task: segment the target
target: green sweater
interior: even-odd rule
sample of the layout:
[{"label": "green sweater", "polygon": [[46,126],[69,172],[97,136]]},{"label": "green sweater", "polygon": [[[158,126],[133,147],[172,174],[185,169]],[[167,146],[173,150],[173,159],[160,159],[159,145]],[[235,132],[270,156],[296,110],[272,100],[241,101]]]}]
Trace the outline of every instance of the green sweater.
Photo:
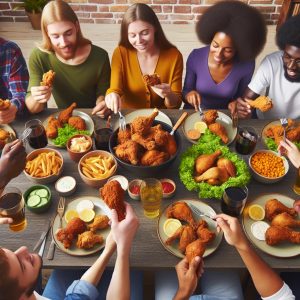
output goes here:
[{"label": "green sweater", "polygon": [[52,89],[52,92],[58,108],[67,108],[71,103],[76,102],[78,108],[92,108],[95,106],[97,97],[101,95],[105,95],[106,91],[109,87],[110,81],[110,67],[109,58],[107,52],[103,49],[94,45],[92,45],[91,51],[85,62],[78,65],[69,65],[62,62],[58,59],[54,53],[44,52],[37,48],[33,50],[30,56],[29,61],[30,79],[26,98],[31,95],[31,87],[40,85],[44,73],[52,70],[56,73]]}]

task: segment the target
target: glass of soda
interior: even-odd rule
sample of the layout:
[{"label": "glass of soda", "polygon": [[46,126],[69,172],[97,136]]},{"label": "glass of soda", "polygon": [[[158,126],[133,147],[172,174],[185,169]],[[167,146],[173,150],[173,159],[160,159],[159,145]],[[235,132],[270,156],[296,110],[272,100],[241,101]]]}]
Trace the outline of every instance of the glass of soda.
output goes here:
[{"label": "glass of soda", "polygon": [[99,128],[95,129],[94,133],[95,145],[96,149],[101,150],[109,151],[109,141],[111,134],[112,136],[113,131],[112,129],[108,127],[103,127],[105,128]]},{"label": "glass of soda", "polygon": [[249,155],[255,148],[257,143],[258,137],[258,136],[254,128],[250,127],[239,127],[238,129],[238,133],[236,139],[235,148],[238,153],[244,155]]},{"label": "glass of soda", "polygon": [[37,119],[34,119],[27,122],[26,121],[25,128],[31,128],[32,130],[29,136],[28,135],[28,140],[29,144],[32,148],[37,149],[42,148],[47,146],[48,142],[48,141],[45,129],[41,121]]}]

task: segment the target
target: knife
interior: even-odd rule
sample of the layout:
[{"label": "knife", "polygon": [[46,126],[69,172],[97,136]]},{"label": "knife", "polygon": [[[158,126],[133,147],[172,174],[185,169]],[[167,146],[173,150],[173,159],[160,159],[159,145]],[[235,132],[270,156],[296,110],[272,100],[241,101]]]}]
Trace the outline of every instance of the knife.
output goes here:
[{"label": "knife", "polygon": [[42,244],[38,253],[39,256],[42,257],[44,252],[46,242],[46,238],[45,238],[42,243]]},{"label": "knife", "polygon": [[49,218],[48,223],[48,224],[45,231],[43,231],[40,237],[40,238],[36,244],[33,249],[34,252],[41,246],[47,235],[51,227],[52,223],[52,218]]}]

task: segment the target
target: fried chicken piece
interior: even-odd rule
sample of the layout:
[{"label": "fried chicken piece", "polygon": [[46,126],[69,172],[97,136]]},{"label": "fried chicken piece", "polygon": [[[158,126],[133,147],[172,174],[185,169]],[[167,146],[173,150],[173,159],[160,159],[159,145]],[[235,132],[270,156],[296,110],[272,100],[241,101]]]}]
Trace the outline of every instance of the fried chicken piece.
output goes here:
[{"label": "fried chicken piece", "polygon": [[118,216],[119,221],[123,220],[125,217],[125,212],[126,210],[124,202],[125,192],[122,188],[119,182],[115,180],[114,180],[107,182],[100,191],[100,196],[103,198],[104,202],[108,205],[110,209],[116,209]]},{"label": "fried chicken piece", "polygon": [[164,145],[163,150],[168,153],[169,153],[170,156],[176,155],[175,154],[177,151],[177,144],[175,139],[173,135],[170,135],[168,132],[167,134],[167,143]]},{"label": "fried chicken piece", "polygon": [[71,117],[74,109],[75,109],[77,105],[74,101],[69,107],[59,113],[58,118],[59,122],[62,124],[68,123],[69,118]]},{"label": "fried chicken piece", "polygon": [[150,130],[149,134],[147,136],[149,139],[150,137],[156,142],[154,143],[158,146],[162,146],[165,145],[168,141],[168,135],[170,135],[167,131],[163,130],[161,124],[158,124],[158,125],[151,127]]},{"label": "fried chicken piece", "polygon": [[137,133],[143,136],[149,133],[154,120],[158,114],[160,112],[155,108],[153,112],[150,116],[146,117],[145,116],[137,117],[132,121],[131,126],[131,132],[132,134]]},{"label": "fried chicken piece", "polygon": [[86,229],[86,225],[84,221],[77,217],[76,217],[72,219],[67,224],[65,228],[59,230],[56,234],[58,240],[63,243],[63,244],[66,249],[70,248],[74,239],[76,239],[77,235],[82,233],[87,230]]},{"label": "fried chicken piece", "polygon": [[185,202],[181,201],[174,203],[166,210],[166,214],[167,218],[173,218],[181,220],[186,222],[194,228],[196,228],[196,223],[193,217],[192,212],[189,206]]},{"label": "fried chicken piece", "polygon": [[300,227],[300,220],[295,220],[291,215],[286,212],[284,212],[279,214],[274,217],[271,223],[271,226],[288,227],[292,228],[295,227]]},{"label": "fried chicken piece", "polygon": [[153,86],[161,83],[160,76],[157,74],[156,73],[149,75],[150,74],[143,75],[143,79],[146,85]]},{"label": "fried chicken piece", "polygon": [[43,86],[47,86],[51,87],[53,84],[53,83],[55,76],[55,72],[52,70],[47,71],[49,72],[44,73],[42,78],[42,82],[40,82],[40,85]]},{"label": "fried chicken piece", "polygon": [[3,111],[9,109],[9,108],[11,104],[10,100],[8,99],[5,100],[0,98],[0,111]]},{"label": "fried chicken piece", "polygon": [[166,161],[170,158],[170,155],[168,153],[156,150],[149,150],[148,152],[147,150],[141,158],[141,165],[148,166],[155,166],[160,165]]},{"label": "fried chicken piece", "polygon": [[200,220],[198,224],[198,227],[196,232],[199,239],[206,243],[209,243],[214,240],[216,235],[215,232],[211,231],[208,229],[208,225],[206,221],[204,220]]},{"label": "fried chicken piece", "polygon": [[267,201],[265,205],[266,218],[270,221],[277,215],[282,213],[285,212],[292,216],[292,217],[296,217],[297,215],[297,213],[294,208],[290,208],[286,206],[276,199],[271,199]]},{"label": "fried chicken piece", "polygon": [[54,118],[52,115],[48,118],[48,122],[46,128],[46,133],[47,137],[53,139],[57,137],[58,133],[58,128],[60,128],[62,127],[61,124],[58,119]]},{"label": "fried chicken piece", "polygon": [[73,127],[77,129],[78,130],[86,130],[86,124],[84,119],[79,116],[71,116],[68,120],[68,124]]},{"label": "fried chicken piece", "polygon": [[272,101],[269,97],[265,96],[260,96],[255,99],[256,100],[245,99],[245,100],[251,107],[256,108],[262,111],[262,112],[266,112],[270,110],[273,106],[273,102]]},{"label": "fried chicken piece", "polygon": [[84,249],[88,249],[93,248],[95,244],[102,244],[104,240],[104,238],[100,235],[96,235],[91,231],[86,231],[81,234],[78,235],[77,246],[79,248]]},{"label": "fried chicken piece", "polygon": [[152,150],[156,148],[156,144],[154,139],[151,138],[153,137],[146,137],[146,138],[136,133],[135,133],[131,135],[131,137],[132,141],[136,142],[147,150]]},{"label": "fried chicken piece", "polygon": [[227,144],[229,140],[225,127],[222,124],[218,123],[213,123],[208,126],[209,130],[214,133],[220,137],[224,144]]},{"label": "fried chicken piece", "polygon": [[217,118],[218,118],[218,114],[217,110],[208,110],[208,111],[204,113],[203,120],[207,125],[209,125],[215,123]]},{"label": "fried chicken piece", "polygon": [[107,215],[98,215],[96,216],[95,217],[93,223],[88,225],[90,231],[95,232],[100,229],[104,229],[108,227],[109,225],[109,220],[110,220]]},{"label": "fried chicken piece", "polygon": [[216,150],[214,153],[210,154],[203,154],[197,157],[196,161],[195,162],[195,170],[198,176],[202,174],[209,169],[214,166],[216,161],[218,158],[222,153],[220,150]]},{"label": "fried chicken piece", "polygon": [[270,226],[265,233],[266,243],[271,246],[276,245],[283,242],[290,242],[296,244],[300,244],[300,232],[294,231],[287,227],[271,226]]},{"label": "fried chicken piece", "polygon": [[221,168],[225,168],[227,172],[230,176],[231,177],[235,177],[236,175],[236,168],[232,161],[227,158],[223,157],[219,159],[218,159],[217,163],[217,167]]},{"label": "fried chicken piece", "polygon": [[134,165],[135,165],[139,164],[140,158],[144,151],[142,146],[138,144],[138,143],[131,140],[129,140],[124,143],[120,145],[119,145],[114,148],[116,156],[121,159]]},{"label": "fried chicken piece", "polygon": [[300,141],[300,126],[293,128],[287,131],[286,136],[289,140],[293,142]]},{"label": "fried chicken piece", "polygon": [[186,249],[187,246],[196,239],[196,235],[193,228],[189,225],[184,225],[186,226],[182,226],[179,228],[177,230],[173,235],[167,239],[165,243],[168,245],[172,245],[170,244],[177,239],[179,239],[179,243],[178,247],[181,252],[184,253]]},{"label": "fried chicken piece", "polygon": [[10,133],[4,129],[0,128],[0,140],[1,140],[5,141],[8,137],[9,139]]},{"label": "fried chicken piece", "polygon": [[126,126],[126,130],[119,130],[118,133],[117,137],[118,143],[118,144],[122,144],[126,142],[131,139],[131,130],[129,126]]},{"label": "fried chicken piece", "polygon": [[212,179],[213,185],[216,185],[217,182],[223,183],[227,181],[228,180],[230,176],[226,170],[225,168],[212,167],[206,171],[201,175],[193,177],[196,182],[202,182],[207,181],[211,182]]},{"label": "fried chicken piece", "polygon": [[190,264],[196,256],[202,257],[204,254],[206,247],[206,243],[203,241],[199,239],[197,239],[191,243],[186,247],[186,251],[185,254],[187,259]]}]

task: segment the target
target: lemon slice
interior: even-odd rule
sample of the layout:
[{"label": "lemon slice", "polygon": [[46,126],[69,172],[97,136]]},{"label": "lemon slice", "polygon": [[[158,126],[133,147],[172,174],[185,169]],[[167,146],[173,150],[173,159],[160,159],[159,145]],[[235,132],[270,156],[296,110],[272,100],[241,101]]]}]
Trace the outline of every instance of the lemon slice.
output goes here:
[{"label": "lemon slice", "polygon": [[79,216],[80,219],[85,222],[90,222],[94,219],[95,215],[95,211],[91,209],[87,208],[80,211]]},{"label": "lemon slice", "polygon": [[206,123],[202,121],[199,121],[194,124],[194,129],[198,130],[201,134],[203,134],[207,128],[207,124]]},{"label": "lemon slice", "polygon": [[73,210],[69,210],[65,213],[65,217],[64,215],[65,220],[67,223],[72,219],[76,217],[79,217],[78,213],[76,212],[78,211]]},{"label": "lemon slice", "polygon": [[168,237],[171,237],[182,224],[181,223],[178,219],[176,219],[170,218],[166,220],[163,225],[163,229],[165,233]]},{"label": "lemon slice", "polygon": [[248,214],[249,212],[249,217],[253,220],[258,221],[263,220],[265,216],[265,211],[263,207],[257,204],[254,204],[250,206],[249,209]]},{"label": "lemon slice", "polygon": [[83,200],[79,202],[76,207],[77,212],[80,213],[82,210],[87,209],[93,210],[94,206],[94,203],[90,200]]}]

